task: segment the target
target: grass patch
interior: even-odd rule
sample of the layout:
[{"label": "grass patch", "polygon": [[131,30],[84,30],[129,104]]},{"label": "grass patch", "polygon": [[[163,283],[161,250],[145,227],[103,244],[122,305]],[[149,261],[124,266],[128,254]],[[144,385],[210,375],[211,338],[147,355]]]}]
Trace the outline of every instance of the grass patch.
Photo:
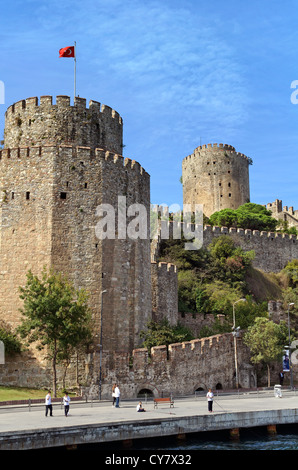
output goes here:
[{"label": "grass patch", "polygon": [[[45,398],[45,397],[49,389],[36,389],[16,387],[10,387],[0,386],[0,402],[7,401],[17,400],[38,399]],[[57,391],[57,397],[63,397],[65,391]],[[70,396],[75,396],[75,393],[69,393]],[[52,396],[53,398],[53,393]]]},{"label": "grass patch", "polygon": [[20,400],[44,398],[47,392],[47,390],[43,390],[26,388],[19,388],[0,386],[0,401]]}]

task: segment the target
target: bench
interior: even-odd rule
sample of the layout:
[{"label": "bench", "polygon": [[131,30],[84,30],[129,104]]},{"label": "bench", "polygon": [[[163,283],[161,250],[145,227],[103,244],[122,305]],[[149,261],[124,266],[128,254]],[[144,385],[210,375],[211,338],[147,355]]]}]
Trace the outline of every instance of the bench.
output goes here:
[{"label": "bench", "polygon": [[167,398],[154,398],[154,408],[157,408],[159,402],[160,403],[168,403],[170,404],[170,408],[173,407],[174,407],[174,401],[169,397]]}]

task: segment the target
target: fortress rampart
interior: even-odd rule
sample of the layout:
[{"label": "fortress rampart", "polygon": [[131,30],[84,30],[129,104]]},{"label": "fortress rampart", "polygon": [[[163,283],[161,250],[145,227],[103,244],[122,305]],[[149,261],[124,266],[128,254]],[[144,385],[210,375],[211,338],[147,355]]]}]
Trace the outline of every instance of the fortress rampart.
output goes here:
[{"label": "fortress rampart", "polygon": [[273,217],[278,220],[282,221],[286,221],[288,223],[288,227],[294,227],[298,228],[298,210],[294,210],[293,206],[287,207],[289,206],[283,206],[281,200],[276,199],[275,201],[266,205],[267,210],[270,210],[272,213],[272,217]]},{"label": "fortress rampart", "polygon": [[103,148],[121,154],[123,150],[123,122],[119,114],[111,108],[98,102],[91,100],[87,109],[85,98],[75,97],[73,106],[70,106],[70,96],[57,96],[55,105],[52,96],[41,96],[38,104],[38,97],[27,98],[11,105],[7,110],[5,116],[4,147],[9,148],[50,144],[68,144]]},{"label": "fortress rampart", "polygon": [[[114,352],[103,350],[102,363],[103,382],[102,386],[103,398],[110,399],[112,384],[116,382],[120,385],[122,398],[133,398],[142,390],[147,390],[155,396],[177,395],[186,393],[193,394],[195,390],[220,387],[225,389],[235,387],[235,367],[233,335],[229,333],[172,345],[153,347],[149,358],[147,349],[134,349],[131,353],[118,351]],[[16,358],[8,360],[6,365],[0,365],[0,383],[21,386],[34,386],[47,388],[51,385],[49,370],[45,364],[43,369],[37,369],[33,358],[29,356],[18,363]],[[248,365],[249,359],[249,352],[241,337],[237,338],[238,364],[241,387],[247,388],[256,386],[256,378],[252,367]],[[98,384],[99,350],[90,357],[94,379],[92,385],[86,391],[90,397],[98,398]],[[92,371],[88,367],[88,360],[85,367],[80,367],[79,374],[79,381],[84,382]],[[67,379],[72,383],[73,377],[68,374]],[[23,373],[19,374],[20,365]]]},{"label": "fortress rampart", "polygon": [[204,207],[204,214],[208,217],[215,212],[227,208],[235,209],[241,205],[249,201],[250,197],[249,184],[249,172],[248,170],[251,159],[245,156],[243,153],[237,152],[233,146],[224,144],[208,144],[196,148],[192,154],[184,158],[182,164],[183,196],[183,204],[190,204],[192,212],[195,212],[195,204],[202,204]]}]

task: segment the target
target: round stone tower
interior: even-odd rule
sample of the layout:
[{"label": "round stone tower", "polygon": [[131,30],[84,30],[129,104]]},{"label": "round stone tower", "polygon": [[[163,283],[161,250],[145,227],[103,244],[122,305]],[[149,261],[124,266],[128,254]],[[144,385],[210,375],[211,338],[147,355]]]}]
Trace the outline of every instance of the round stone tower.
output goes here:
[{"label": "round stone tower", "polygon": [[[74,106],[70,106],[70,97],[57,95],[55,105],[51,96],[43,96],[39,99],[31,98],[17,102],[8,108],[6,114],[4,147],[0,152],[0,186],[2,193],[0,204],[1,241],[0,246],[1,295],[0,318],[16,327],[20,321],[20,310],[19,286],[26,285],[26,272],[30,269],[39,276],[44,266],[51,267],[67,275],[77,288],[84,288],[90,293],[90,306],[93,310],[95,335],[99,338],[102,330],[104,350],[130,352],[141,343],[139,334],[151,317],[151,279],[149,222],[150,208],[150,177],[138,163],[122,157],[122,120],[118,113],[106,106],[92,100],[86,108],[86,99],[75,97]],[[134,221],[133,212],[126,217],[128,210],[138,204],[146,210],[148,224],[142,232],[142,237],[128,235]],[[108,212],[113,230],[111,234],[98,236],[98,225]],[[119,226],[119,199],[121,203],[121,237]]]},{"label": "round stone tower", "polygon": [[29,98],[19,101],[8,108],[5,115],[4,147],[8,148],[30,146],[40,146],[52,144],[70,144],[78,146],[88,146],[94,148],[102,148],[122,155],[123,145],[122,137],[123,133],[123,125],[122,120],[118,113],[109,107],[93,100],[89,101],[89,108],[86,107],[86,99],[78,97],[74,98],[74,106],[70,106],[70,96],[57,96],[55,105],[51,96],[40,96],[40,104],[37,97]]},{"label": "round stone tower", "polygon": [[192,154],[184,158],[182,164],[183,196],[183,204],[190,204],[192,212],[195,212],[195,204],[203,204],[203,213],[208,217],[217,211],[228,208],[235,209],[250,200],[249,179],[249,165],[252,161],[242,153],[236,152],[235,148],[229,145],[219,144],[208,144],[196,148]]}]

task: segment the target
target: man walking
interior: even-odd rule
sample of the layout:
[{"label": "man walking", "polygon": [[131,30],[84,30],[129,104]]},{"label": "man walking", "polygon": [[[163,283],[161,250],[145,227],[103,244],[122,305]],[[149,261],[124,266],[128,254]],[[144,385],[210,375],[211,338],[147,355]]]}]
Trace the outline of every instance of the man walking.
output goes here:
[{"label": "man walking", "polygon": [[209,389],[207,394],[206,397],[207,395],[208,407],[208,411],[211,412],[212,412],[213,400],[214,395],[211,389]]},{"label": "man walking", "polygon": [[45,414],[46,418],[48,414],[48,411],[50,411],[50,416],[54,416],[52,414],[52,408],[51,397],[51,393],[49,390],[48,393],[45,398],[45,408],[46,406]]},{"label": "man walking", "polygon": [[120,390],[117,384],[114,391],[116,399],[116,402],[115,407],[118,408],[119,408],[120,392]]}]

